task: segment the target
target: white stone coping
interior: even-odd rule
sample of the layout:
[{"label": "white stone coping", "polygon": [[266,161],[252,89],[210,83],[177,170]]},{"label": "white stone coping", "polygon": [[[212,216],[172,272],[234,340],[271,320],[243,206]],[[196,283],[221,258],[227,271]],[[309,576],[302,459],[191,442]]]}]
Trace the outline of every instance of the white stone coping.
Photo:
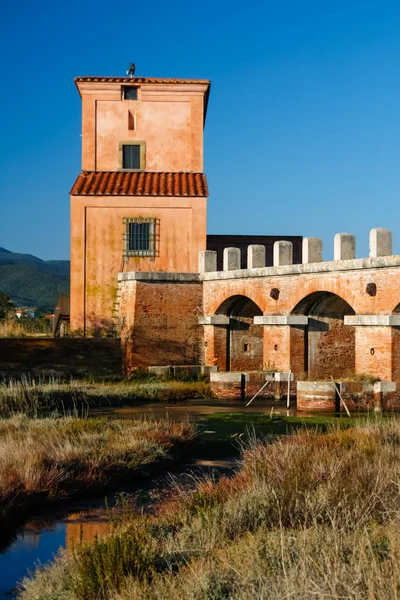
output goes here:
[{"label": "white stone coping", "polygon": [[297,381],[297,390],[307,392],[313,391],[314,392],[323,392],[321,393],[334,392],[335,390],[335,386],[334,382],[325,381],[318,381],[314,382],[306,381]]},{"label": "white stone coping", "polygon": [[[325,393],[335,391],[335,386],[334,382],[325,381],[327,382],[319,381],[314,382],[306,381],[297,381],[297,390],[303,392],[311,392],[309,391]],[[372,391],[376,393],[391,393],[396,391],[396,383],[388,381],[379,381],[374,383],[362,382],[363,392]],[[354,382],[346,381],[341,382],[339,377],[335,382],[341,387]]]},{"label": "white stone coping", "polygon": [[252,277],[262,277],[287,276],[301,274],[307,274],[342,271],[347,271],[382,268],[391,268],[400,267],[400,255],[395,255],[391,256],[366,258],[350,260],[332,261],[313,263],[290,265],[275,267],[270,267],[251,269],[243,269],[231,271],[223,271],[200,273],[200,280],[206,281],[224,279],[240,279]]},{"label": "white stone coping", "polygon": [[166,272],[148,272],[131,271],[127,272],[122,272],[118,273],[118,281],[148,281],[150,282],[155,281],[190,282],[196,282],[200,280],[198,273],[188,273]]},{"label": "white stone coping", "polygon": [[213,383],[223,382],[226,383],[242,383],[243,374],[240,372],[210,372],[210,382]]},{"label": "white stone coping", "polygon": [[213,315],[211,316],[202,316],[198,317],[198,321],[199,325],[229,325],[230,321],[230,317],[223,315]]},{"label": "white stone coping", "polygon": [[400,326],[400,315],[348,315],[344,317],[344,324],[351,326]]},{"label": "white stone coping", "polygon": [[290,315],[286,316],[272,315],[265,315],[261,316],[254,316],[254,325],[263,325],[276,326],[289,325],[306,326],[308,323],[308,317],[303,315]]},{"label": "white stone coping", "polygon": [[373,384],[374,390],[374,392],[389,393],[396,392],[396,382],[392,382],[378,381]]},{"label": "white stone coping", "polygon": [[[289,376],[289,372],[266,372],[265,376],[265,380],[268,381],[288,382]],[[291,371],[290,376],[290,381],[294,381],[294,375]]]}]

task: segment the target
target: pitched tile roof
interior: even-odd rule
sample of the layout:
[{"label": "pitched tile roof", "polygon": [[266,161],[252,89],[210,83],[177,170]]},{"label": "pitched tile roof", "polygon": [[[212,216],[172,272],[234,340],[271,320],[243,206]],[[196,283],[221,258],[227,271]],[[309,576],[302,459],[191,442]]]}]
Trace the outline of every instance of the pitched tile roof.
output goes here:
[{"label": "pitched tile roof", "polygon": [[102,82],[125,83],[147,83],[180,84],[205,84],[210,85],[210,80],[200,79],[187,79],[165,78],[158,78],[136,77],[131,78],[127,77],[115,77],[87,76],[82,77],[77,77],[74,79],[75,83],[82,82]]},{"label": "pitched tile roof", "polygon": [[71,195],[84,195],[101,196],[106,195],[119,196],[208,196],[208,188],[205,174],[188,172],[154,172],[106,171],[83,171],[78,176],[71,191]]}]

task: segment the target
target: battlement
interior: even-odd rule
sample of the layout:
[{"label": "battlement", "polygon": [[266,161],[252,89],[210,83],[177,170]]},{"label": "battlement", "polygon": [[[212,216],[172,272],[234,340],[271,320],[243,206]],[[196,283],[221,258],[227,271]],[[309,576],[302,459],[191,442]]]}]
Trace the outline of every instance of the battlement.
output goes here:
[{"label": "battlement", "polygon": [[303,264],[293,264],[293,250],[291,242],[285,241],[278,241],[274,243],[273,267],[265,267],[265,247],[260,245],[249,245],[247,256],[247,269],[241,269],[241,252],[239,248],[230,247],[224,249],[223,264],[223,271],[217,271],[217,254],[213,251],[203,251],[199,253],[199,276],[201,280],[228,279],[233,279],[249,277],[264,277],[324,272],[347,271],[364,269],[396,267],[400,266],[400,255],[392,255],[392,233],[389,229],[375,228],[370,231],[369,239],[370,251],[368,258],[355,259],[356,240],[354,235],[347,233],[339,233],[334,236],[334,261],[323,261],[322,254],[323,244],[320,238],[313,237],[303,238]]}]

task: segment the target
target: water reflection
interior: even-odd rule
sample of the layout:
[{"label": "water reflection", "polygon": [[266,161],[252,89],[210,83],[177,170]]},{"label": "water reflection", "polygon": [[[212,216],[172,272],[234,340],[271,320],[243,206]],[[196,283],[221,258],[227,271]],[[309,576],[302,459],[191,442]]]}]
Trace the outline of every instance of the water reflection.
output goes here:
[{"label": "water reflection", "polygon": [[[111,530],[110,513],[105,506],[112,507],[114,516],[118,510],[118,496],[110,494],[105,498],[93,499],[76,503],[63,511],[54,511],[49,515],[38,517],[27,522],[15,540],[0,557],[0,600],[9,600],[15,595],[12,591],[16,584],[30,572],[34,571],[36,565],[48,563],[56,555],[60,548],[66,548],[68,552],[82,540],[91,542],[96,537],[105,535]],[[184,477],[190,472],[201,473],[232,474],[237,465],[235,459],[228,459],[208,460],[199,458],[179,467],[177,471],[179,476]],[[167,484],[167,478],[163,477],[159,479],[140,486],[137,484],[124,488],[125,492],[141,496],[143,502],[147,504],[148,500],[148,494],[157,490],[161,493]]]},{"label": "water reflection", "polygon": [[46,563],[51,560],[61,547],[69,549],[78,544],[80,540],[92,541],[96,535],[100,536],[110,532],[111,525],[107,520],[106,510],[104,509],[80,511],[68,514],[63,518],[57,521],[58,514],[51,519],[36,519],[28,522],[15,540],[4,553],[0,555],[0,600],[10,599],[13,595],[12,591],[17,582],[29,572],[34,570],[36,565]]}]

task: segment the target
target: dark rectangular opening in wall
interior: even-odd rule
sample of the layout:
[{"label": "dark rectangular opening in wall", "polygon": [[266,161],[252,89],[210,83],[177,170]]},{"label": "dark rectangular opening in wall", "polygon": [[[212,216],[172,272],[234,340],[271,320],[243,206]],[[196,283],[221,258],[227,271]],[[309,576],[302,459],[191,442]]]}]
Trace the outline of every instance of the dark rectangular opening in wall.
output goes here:
[{"label": "dark rectangular opening in wall", "polygon": [[123,145],[123,169],[140,169],[140,145],[131,144],[133,145]]},{"label": "dark rectangular opening in wall", "polygon": [[249,343],[245,343],[244,346],[244,352],[249,352],[251,349],[251,344]]},{"label": "dark rectangular opening in wall", "polygon": [[132,86],[124,86],[123,89],[124,99],[127,100],[137,100],[138,94],[137,89],[139,88]]}]

